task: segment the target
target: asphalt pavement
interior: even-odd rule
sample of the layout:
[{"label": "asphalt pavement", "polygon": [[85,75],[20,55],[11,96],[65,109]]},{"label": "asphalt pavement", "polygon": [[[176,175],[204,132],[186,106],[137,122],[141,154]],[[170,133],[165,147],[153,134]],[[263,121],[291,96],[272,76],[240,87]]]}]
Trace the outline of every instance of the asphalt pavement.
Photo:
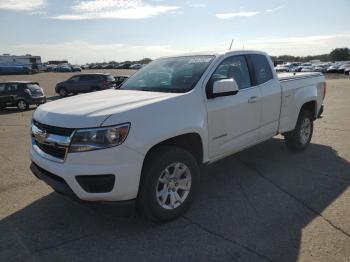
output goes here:
[{"label": "asphalt pavement", "polygon": [[[215,163],[202,171],[200,191],[189,212],[183,217],[175,221],[163,224],[154,224],[136,216],[125,216],[116,208],[94,205],[81,205],[55,193],[45,184],[34,177],[29,170],[29,124],[34,108],[25,112],[19,112],[15,109],[0,110],[0,261],[284,261],[350,261],[350,78],[329,80],[323,118],[316,121],[311,145],[304,153],[289,152],[280,136]],[[49,97],[55,98],[53,81],[68,79],[68,74],[49,73],[24,77],[41,82]]]}]

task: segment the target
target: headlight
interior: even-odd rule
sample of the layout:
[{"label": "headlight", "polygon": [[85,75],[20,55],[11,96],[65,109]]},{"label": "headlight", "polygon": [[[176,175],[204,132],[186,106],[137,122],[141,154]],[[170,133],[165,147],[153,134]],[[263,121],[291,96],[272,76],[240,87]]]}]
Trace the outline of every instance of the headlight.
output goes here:
[{"label": "headlight", "polygon": [[116,126],[99,128],[89,129],[84,129],[76,130],[72,138],[70,147],[69,152],[79,152],[103,149],[116,146],[122,144],[125,140],[129,132],[130,126],[130,122],[125,124],[118,125]]}]

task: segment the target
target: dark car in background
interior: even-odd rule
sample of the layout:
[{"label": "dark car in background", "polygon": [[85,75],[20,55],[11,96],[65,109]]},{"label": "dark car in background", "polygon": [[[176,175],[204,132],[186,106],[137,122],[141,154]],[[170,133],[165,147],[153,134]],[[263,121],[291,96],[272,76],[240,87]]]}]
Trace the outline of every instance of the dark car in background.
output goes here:
[{"label": "dark car in background", "polygon": [[80,66],[74,65],[72,67],[71,65],[72,72],[81,72],[82,70],[82,68]]},{"label": "dark car in background", "polygon": [[115,80],[113,76],[109,74],[97,73],[91,73],[89,74],[81,74],[73,76],[67,80],[62,82],[58,83],[55,88],[55,92],[62,97],[64,97],[71,93],[75,94],[89,92],[97,91],[101,90],[114,88],[116,87]]},{"label": "dark car in background", "polygon": [[131,63],[123,63],[119,65],[118,65],[117,69],[130,69],[131,65]]},{"label": "dark car in background", "polygon": [[72,72],[72,70],[71,66],[67,65],[59,65],[55,68],[55,72]]},{"label": "dark car in background", "polygon": [[119,76],[114,76],[115,80],[116,88],[120,87],[129,77],[130,76],[117,75]]},{"label": "dark car in background", "polygon": [[37,82],[21,81],[10,81],[6,82],[0,82],[0,109],[8,107],[16,106],[20,110],[24,110],[28,109],[30,105],[38,105],[42,104],[46,102],[46,97],[43,90]]},{"label": "dark car in background", "polygon": [[1,65],[0,68],[0,75],[3,74],[7,74],[5,75],[12,74],[31,74],[33,73],[32,69],[26,66],[5,66]]}]

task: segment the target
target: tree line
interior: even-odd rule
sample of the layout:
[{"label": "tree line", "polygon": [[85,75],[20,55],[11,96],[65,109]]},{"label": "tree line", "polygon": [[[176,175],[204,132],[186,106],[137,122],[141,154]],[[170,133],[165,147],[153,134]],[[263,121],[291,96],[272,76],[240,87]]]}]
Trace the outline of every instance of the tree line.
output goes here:
[{"label": "tree line", "polygon": [[310,56],[295,56],[287,55],[275,56],[271,56],[272,60],[275,61],[280,60],[284,61],[297,62],[308,62],[312,60],[319,60],[324,62],[329,61],[334,61],[332,62],[339,61],[346,61],[350,60],[350,49],[346,47],[342,48],[336,48],[329,53],[330,54],[325,54]]}]

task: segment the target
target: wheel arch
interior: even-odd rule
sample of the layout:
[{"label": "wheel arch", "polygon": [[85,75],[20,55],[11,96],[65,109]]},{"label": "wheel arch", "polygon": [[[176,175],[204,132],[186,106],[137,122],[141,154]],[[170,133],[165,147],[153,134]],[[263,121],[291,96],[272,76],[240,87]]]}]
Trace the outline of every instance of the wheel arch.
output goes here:
[{"label": "wheel arch", "polygon": [[181,148],[189,152],[194,156],[197,161],[199,165],[204,162],[203,161],[204,157],[203,146],[203,142],[201,137],[198,133],[194,132],[189,132],[191,133],[186,133],[169,138],[160,141],[152,146],[148,149],[144,159],[144,163],[145,163],[148,157],[155,151],[160,147],[165,146],[172,146]]},{"label": "wheel arch", "polygon": [[311,113],[315,120],[317,117],[317,103],[316,99],[311,99],[313,100],[310,100],[306,102],[304,102],[304,104],[300,107],[298,116],[299,116],[301,112],[306,110],[307,111]]}]

